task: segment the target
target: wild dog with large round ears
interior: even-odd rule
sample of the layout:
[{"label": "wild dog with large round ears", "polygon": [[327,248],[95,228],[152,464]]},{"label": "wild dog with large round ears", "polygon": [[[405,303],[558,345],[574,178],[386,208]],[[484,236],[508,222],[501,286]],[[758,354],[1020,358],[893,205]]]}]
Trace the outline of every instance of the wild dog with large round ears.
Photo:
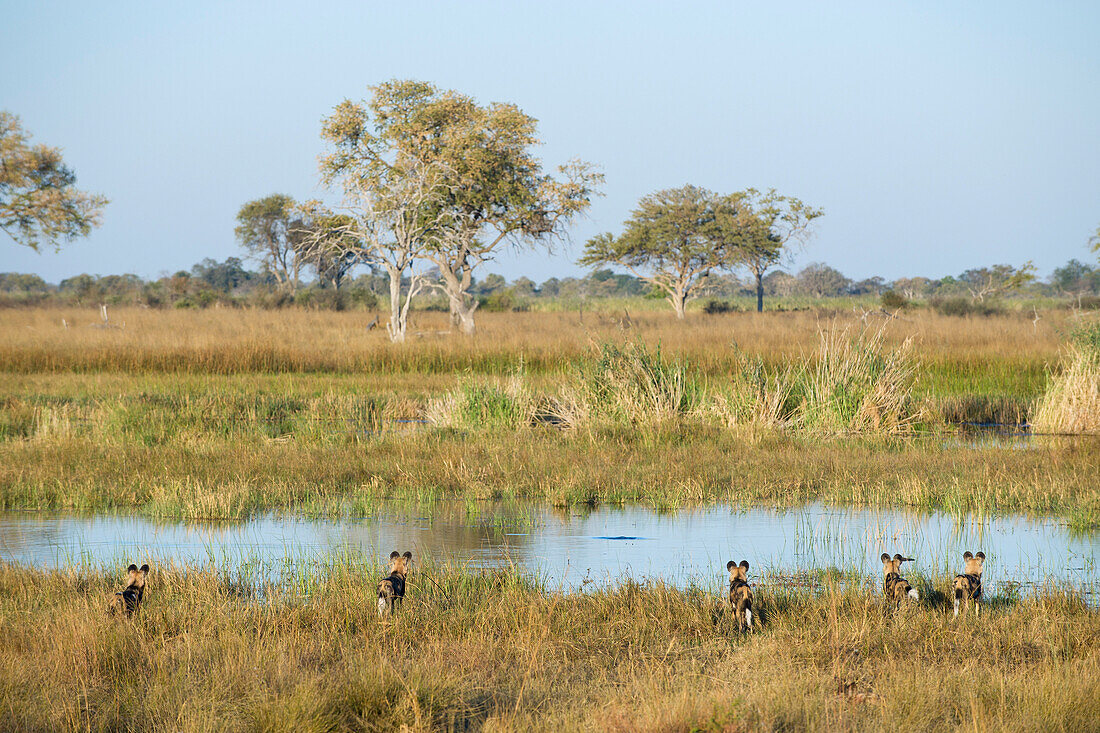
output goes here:
[{"label": "wild dog with large round ears", "polygon": [[130,617],[139,610],[143,597],[149,566],[144,563],[140,569],[134,564],[130,564],[127,570],[127,585],[123,591],[117,592],[109,598],[109,614],[122,613]]},{"label": "wild dog with large round ears", "polygon": [[412,559],[412,554],[409,550],[402,555],[394,550],[390,555],[390,568],[389,575],[378,583],[378,611],[381,616],[394,613],[395,607],[401,606],[405,593],[405,586]]},{"label": "wild dog with large round ears", "polygon": [[730,575],[729,597],[731,609],[733,610],[738,623],[738,630],[743,631],[747,628],[751,633],[753,629],[752,620],[752,606],[753,594],[747,579],[747,572],[749,568],[748,560],[743,560],[737,565],[732,560],[727,563],[727,569]]},{"label": "wild dog with large round ears", "polygon": [[967,551],[963,553],[964,564],[964,573],[956,576],[953,583],[954,597],[954,618],[959,615],[960,601],[965,600],[968,610],[970,599],[974,601],[976,615],[980,616],[982,588],[982,575],[985,557],[984,553],[979,551],[976,556]]},{"label": "wild dog with large round ears", "polygon": [[913,558],[904,557],[900,554],[895,554],[892,559],[887,553],[883,553],[880,558],[883,565],[884,578],[883,583],[883,590],[886,601],[894,603],[896,608],[907,598],[919,601],[919,593],[900,573],[901,562],[913,561]]}]

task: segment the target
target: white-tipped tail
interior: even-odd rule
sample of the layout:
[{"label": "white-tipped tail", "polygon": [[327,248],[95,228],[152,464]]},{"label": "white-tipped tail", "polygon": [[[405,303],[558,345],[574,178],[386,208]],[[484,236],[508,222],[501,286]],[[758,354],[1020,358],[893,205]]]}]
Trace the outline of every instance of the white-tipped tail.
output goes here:
[{"label": "white-tipped tail", "polygon": [[915,600],[919,600],[919,593],[916,588],[912,588],[908,593],[909,597]]},{"label": "white-tipped tail", "polygon": [[746,609],[745,612],[746,624],[749,630],[752,630],[752,613],[750,609]]},{"label": "white-tipped tail", "polygon": [[386,611],[387,605],[386,600],[380,597],[378,600],[378,611],[380,616],[384,616]]},{"label": "white-tipped tail", "polygon": [[959,600],[956,596],[956,598],[954,602],[954,617],[957,618],[959,611]]}]

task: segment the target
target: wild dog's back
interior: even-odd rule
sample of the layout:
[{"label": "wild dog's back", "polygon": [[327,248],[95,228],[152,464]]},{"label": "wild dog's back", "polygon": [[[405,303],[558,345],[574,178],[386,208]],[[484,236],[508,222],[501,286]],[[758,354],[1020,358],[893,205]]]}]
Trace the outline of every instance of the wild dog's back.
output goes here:
[{"label": "wild dog's back", "polygon": [[139,568],[132,563],[127,569],[126,586],[123,590],[115,593],[109,600],[109,614],[122,613],[129,617],[139,610],[143,598],[149,567],[146,563]]},{"label": "wild dog's back", "polygon": [[901,563],[914,560],[899,553],[891,557],[888,553],[883,553],[880,558],[883,565],[883,593],[888,602],[899,604],[907,598],[919,601],[919,593],[901,574]]},{"label": "wild dog's back", "polygon": [[740,630],[747,628],[752,632],[752,606],[753,596],[751,588],[748,583],[747,572],[749,568],[748,560],[743,560],[737,565],[732,560],[727,563],[727,569],[730,574],[729,597],[731,609],[733,609]]},{"label": "wild dog's back", "polygon": [[963,553],[964,565],[964,572],[956,576],[953,583],[954,597],[954,617],[958,616],[961,602],[965,602],[968,609],[971,599],[974,603],[976,614],[980,616],[980,612],[982,592],[982,575],[984,567],[985,553],[980,551],[975,555],[967,551]]}]

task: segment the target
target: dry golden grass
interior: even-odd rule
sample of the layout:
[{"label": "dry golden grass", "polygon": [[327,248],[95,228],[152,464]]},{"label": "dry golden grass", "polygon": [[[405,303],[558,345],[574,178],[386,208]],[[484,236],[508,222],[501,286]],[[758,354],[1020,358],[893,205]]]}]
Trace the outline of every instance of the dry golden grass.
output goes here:
[{"label": "dry golden grass", "polygon": [[1065,366],[1053,379],[1050,385],[1038,403],[1033,421],[1035,430],[1057,433],[1100,433],[1100,354],[1080,348],[1074,348],[1067,357]]},{"label": "dry golden grass", "polygon": [[[873,583],[827,584],[817,592],[792,591],[770,581],[756,589],[757,633],[738,635],[721,603],[721,588],[680,590],[658,583],[626,583],[580,595],[549,592],[511,571],[475,572],[453,567],[415,565],[402,612],[392,622],[377,619],[373,592],[382,564],[343,557],[300,569],[256,598],[245,568],[153,568],[141,612],[132,622],[110,618],[104,613],[106,595],[118,589],[121,573],[70,570],[49,573],[0,565],[0,730],[267,730],[340,731],[363,730],[622,731],[889,730],[920,731],[1091,730],[1100,718],[1100,615],[1073,596],[1050,588],[1025,599],[989,598],[981,618],[952,621],[944,596],[926,590],[926,602],[887,614]],[[931,588],[946,588],[948,578],[933,578]]]},{"label": "dry golden grass", "polygon": [[[364,328],[373,316],[365,312],[214,310],[209,311],[118,309],[111,312],[111,321],[125,328],[97,329],[98,311],[57,308],[0,311],[0,371],[24,373],[79,371],[189,371],[210,373],[327,371],[332,372],[459,372],[465,370],[502,374],[515,370],[521,359],[528,370],[558,372],[569,360],[591,353],[594,343],[639,340],[652,347],[659,343],[666,354],[686,357],[695,369],[708,373],[726,373],[736,361],[731,345],[774,361],[814,352],[821,332],[833,325],[858,327],[864,323],[852,312],[812,311],[692,315],[683,323],[666,313],[642,312],[629,315],[602,313],[478,313],[478,336],[470,339],[449,331],[446,313],[416,313],[413,331],[426,333],[403,345],[391,345],[381,327],[369,332]],[[1019,314],[987,318],[956,318],[920,311],[885,324],[887,346],[913,338],[918,360],[928,365],[950,365],[964,370],[1002,362],[1006,371],[1034,368],[1057,358],[1064,313],[1049,312],[1036,324]]]}]

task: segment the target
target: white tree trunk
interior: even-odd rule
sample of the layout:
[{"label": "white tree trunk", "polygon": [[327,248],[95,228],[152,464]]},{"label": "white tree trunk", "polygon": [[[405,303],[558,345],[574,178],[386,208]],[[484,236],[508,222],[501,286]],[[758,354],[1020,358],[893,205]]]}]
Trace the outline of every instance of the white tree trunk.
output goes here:
[{"label": "white tree trunk", "polygon": [[678,297],[674,298],[672,303],[677,317],[680,320],[684,320],[686,316],[686,305],[682,295]]},{"label": "white tree trunk", "polygon": [[403,343],[406,338],[409,305],[413,293],[410,293],[406,302],[402,303],[401,283],[403,272],[395,267],[387,265],[386,269],[389,275],[390,295],[390,319],[386,329],[393,343]]},{"label": "white tree trunk", "polygon": [[480,302],[465,293],[462,293],[463,298],[457,299],[452,296],[448,296],[451,304],[452,321],[460,330],[465,335],[471,336],[475,334],[476,330],[474,318],[474,314]]}]

